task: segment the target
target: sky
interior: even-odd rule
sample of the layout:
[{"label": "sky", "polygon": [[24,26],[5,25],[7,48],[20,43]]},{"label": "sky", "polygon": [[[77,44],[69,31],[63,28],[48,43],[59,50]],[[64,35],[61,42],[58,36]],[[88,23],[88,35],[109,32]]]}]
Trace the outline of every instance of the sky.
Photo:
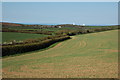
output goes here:
[{"label": "sky", "polygon": [[0,0],[3,2],[119,2],[119,0]]},{"label": "sky", "polygon": [[114,24],[118,24],[118,3],[116,2],[3,2],[2,5],[2,21],[5,22],[14,22],[18,23],[35,24],[73,24],[71,23],[80,24],[99,25]]}]

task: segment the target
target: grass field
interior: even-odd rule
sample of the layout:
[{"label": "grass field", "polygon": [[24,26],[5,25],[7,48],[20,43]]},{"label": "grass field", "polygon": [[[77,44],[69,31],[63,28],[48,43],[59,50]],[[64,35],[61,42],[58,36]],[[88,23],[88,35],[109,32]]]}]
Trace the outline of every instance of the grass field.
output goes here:
[{"label": "grass field", "polygon": [[110,31],[96,33],[86,34],[82,35],[72,36],[72,39],[65,41],[61,42],[54,47],[47,50],[42,51],[32,52],[31,53],[17,56],[3,58],[3,69],[2,67],[3,73],[3,78],[117,78],[118,76],[118,32],[117,30],[114,30]]},{"label": "grass field", "polygon": [[[78,30],[80,28],[74,27],[65,27],[59,28],[47,27],[48,28],[36,29],[30,29],[20,28],[22,29],[17,28],[14,30],[34,30],[41,31],[39,30],[46,31],[52,31],[65,30]],[[12,29],[14,29],[13,27]]]},{"label": "grass field", "polygon": [[9,42],[14,40],[18,41],[21,40],[30,39],[34,39],[48,36],[49,35],[39,34],[33,34],[27,33],[23,33],[9,32],[2,32],[2,37],[3,35],[2,40],[2,42]]}]

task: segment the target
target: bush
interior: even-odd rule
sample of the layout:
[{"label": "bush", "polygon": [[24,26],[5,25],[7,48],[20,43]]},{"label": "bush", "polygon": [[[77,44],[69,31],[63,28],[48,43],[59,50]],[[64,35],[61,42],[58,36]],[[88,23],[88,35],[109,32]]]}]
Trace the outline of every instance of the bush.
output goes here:
[{"label": "bush", "polygon": [[48,47],[53,44],[57,42],[62,41],[69,39],[71,38],[68,36],[53,36],[49,39],[47,39],[40,42],[36,42],[24,44],[12,45],[2,46],[2,56],[9,56],[10,55],[22,53],[32,51],[45,48]]}]

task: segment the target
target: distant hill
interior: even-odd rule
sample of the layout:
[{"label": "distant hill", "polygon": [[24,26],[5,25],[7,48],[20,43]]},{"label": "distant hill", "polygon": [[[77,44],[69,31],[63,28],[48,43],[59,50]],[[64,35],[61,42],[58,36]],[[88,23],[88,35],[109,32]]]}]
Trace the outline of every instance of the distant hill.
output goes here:
[{"label": "distant hill", "polygon": [[5,26],[23,26],[23,24],[12,23],[4,22],[0,22],[0,26],[2,23],[3,28]]},{"label": "distant hill", "polygon": [[[14,23],[4,22],[0,22],[0,25],[2,25],[2,27],[12,27],[10,26],[14,27],[16,26],[20,27],[18,26],[22,27],[20,26],[33,27],[77,27],[82,28],[80,27],[85,27],[88,26],[86,27],[94,26],[96,25],[88,25],[84,26],[80,25],[66,24],[62,24],[54,25],[49,25],[35,24],[26,24]],[[119,26],[117,25],[106,25],[107,26]],[[98,25],[97,24],[97,26],[98,26]],[[102,25],[101,24],[101,26],[102,26]],[[105,26],[105,25],[104,25],[104,26]]]},{"label": "distant hill", "polygon": [[59,26],[64,27],[82,27],[84,26],[70,24],[65,24],[53,25],[43,25],[39,24],[41,25],[37,24],[33,24],[35,25],[29,24],[30,25],[26,24],[14,23],[4,22],[0,22],[0,25],[2,25],[2,27],[8,27],[13,26],[11,27],[17,26],[21,26],[32,27],[36,27],[34,26],[39,27],[61,27]]}]

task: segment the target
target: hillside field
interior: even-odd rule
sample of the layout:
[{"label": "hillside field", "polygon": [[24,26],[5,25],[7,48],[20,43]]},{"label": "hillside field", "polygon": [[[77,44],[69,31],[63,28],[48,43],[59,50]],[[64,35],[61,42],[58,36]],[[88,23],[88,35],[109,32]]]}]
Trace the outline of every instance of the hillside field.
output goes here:
[{"label": "hillside field", "polygon": [[49,35],[39,34],[34,34],[28,33],[24,33],[10,32],[2,32],[2,42],[9,42],[15,40],[17,41],[29,39],[35,39],[48,36]]},{"label": "hillside field", "polygon": [[42,51],[38,51],[32,52],[28,54],[24,54],[17,56],[7,57],[5,57],[1,60],[3,61],[2,66],[3,67],[2,69],[3,75],[2,73],[3,78],[117,78],[118,76],[118,30],[112,30],[110,31],[101,32],[95,33],[87,34],[72,36],[72,39],[61,42],[56,45],[56,46],[46,50]]}]

